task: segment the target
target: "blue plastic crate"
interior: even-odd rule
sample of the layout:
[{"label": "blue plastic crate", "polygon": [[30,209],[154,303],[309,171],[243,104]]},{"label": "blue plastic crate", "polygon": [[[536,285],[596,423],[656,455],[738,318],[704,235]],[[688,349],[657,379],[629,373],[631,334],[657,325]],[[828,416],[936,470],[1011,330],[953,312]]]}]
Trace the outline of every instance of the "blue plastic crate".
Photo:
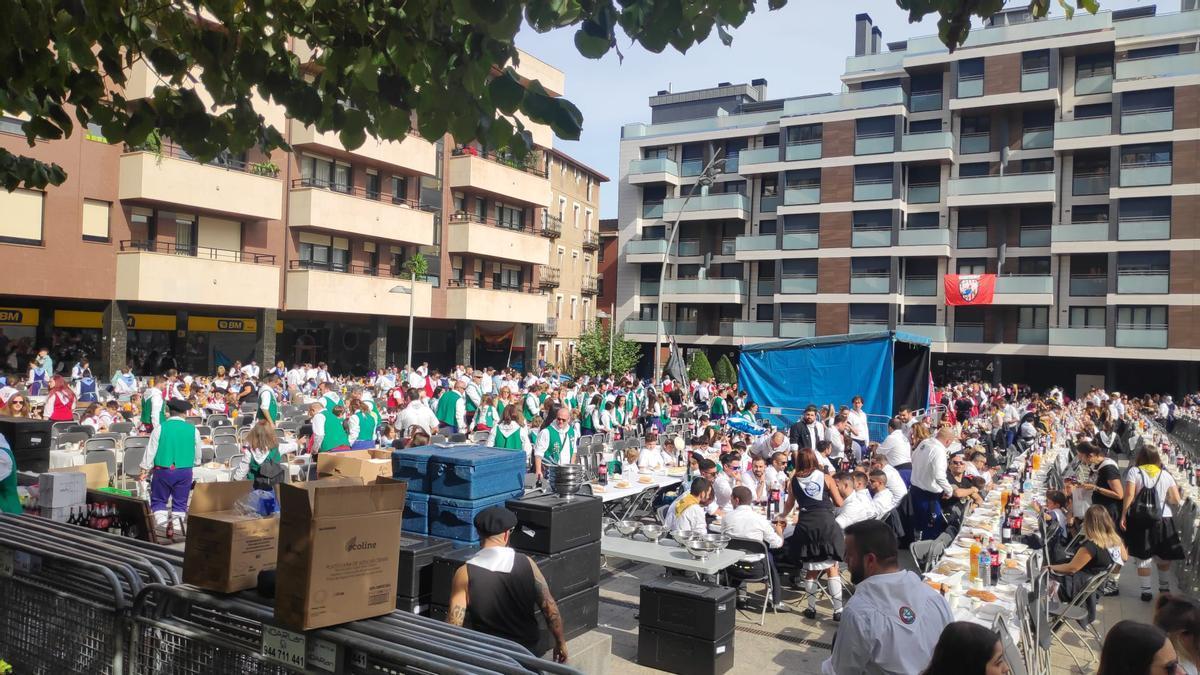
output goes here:
[{"label": "blue plastic crate", "polygon": [[409,492],[431,493],[429,468],[431,457],[436,453],[443,450],[448,446],[429,445],[401,450],[393,450],[392,455],[392,476],[395,480],[407,480]]},{"label": "blue plastic crate", "polygon": [[402,520],[402,531],[418,534],[429,534],[429,494],[411,491],[406,493],[404,510]]},{"label": "blue plastic crate", "polygon": [[429,494],[458,500],[474,500],[523,490],[526,471],[526,458],[523,452],[497,449],[479,445],[441,447],[431,457],[427,471],[430,483]]},{"label": "blue plastic crate", "polygon": [[474,524],[474,519],[479,512],[491,506],[504,504],[506,500],[520,497],[524,490],[518,490],[481,499],[467,500],[452,499],[433,495],[429,495],[429,535],[470,543],[478,543],[479,539]]}]

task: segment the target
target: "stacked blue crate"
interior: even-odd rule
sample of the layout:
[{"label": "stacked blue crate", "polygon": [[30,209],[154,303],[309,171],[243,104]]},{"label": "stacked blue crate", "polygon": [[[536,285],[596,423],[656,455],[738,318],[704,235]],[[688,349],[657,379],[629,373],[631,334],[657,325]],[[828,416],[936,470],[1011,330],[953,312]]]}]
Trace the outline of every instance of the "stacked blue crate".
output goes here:
[{"label": "stacked blue crate", "polygon": [[475,445],[440,445],[393,452],[393,476],[408,481],[409,491],[404,520],[404,530],[467,543],[478,543],[478,537],[473,524],[475,516],[484,509],[521,496],[524,491],[526,459],[523,453]]}]

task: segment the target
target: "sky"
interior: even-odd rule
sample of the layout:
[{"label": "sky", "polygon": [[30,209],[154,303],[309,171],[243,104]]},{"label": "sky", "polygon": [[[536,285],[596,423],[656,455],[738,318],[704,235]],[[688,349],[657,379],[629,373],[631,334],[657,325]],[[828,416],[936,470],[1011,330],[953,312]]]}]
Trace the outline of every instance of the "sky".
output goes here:
[{"label": "sky", "polygon": [[[626,36],[619,41],[624,57],[623,63],[612,50],[600,60],[585,59],[573,46],[573,27],[540,34],[525,26],[517,37],[517,46],[566,73],[566,97],[579,107],[585,119],[580,141],[555,140],[556,147],[611,178],[601,189],[601,218],[617,217],[616,180],[619,174],[617,164],[621,126],[630,122],[649,122],[648,97],[660,90],[682,91],[714,86],[720,82],[747,83],[754,78],[766,78],[770,99],[839,91],[846,57],[854,54],[854,15],[867,11],[883,33],[883,43],[936,34],[936,16],[929,16],[917,24],[909,24],[907,14],[891,0],[871,0],[849,3],[820,0],[793,0],[781,10],[767,11],[765,0],[733,34],[733,45],[726,47],[714,35],[683,55],[669,47],[660,55],[630,44]],[[1101,0],[1102,9],[1124,8],[1144,4],[1133,0]],[[1176,4],[1159,3],[1160,12],[1179,11]],[[1055,4],[1051,15],[1062,15]]]}]

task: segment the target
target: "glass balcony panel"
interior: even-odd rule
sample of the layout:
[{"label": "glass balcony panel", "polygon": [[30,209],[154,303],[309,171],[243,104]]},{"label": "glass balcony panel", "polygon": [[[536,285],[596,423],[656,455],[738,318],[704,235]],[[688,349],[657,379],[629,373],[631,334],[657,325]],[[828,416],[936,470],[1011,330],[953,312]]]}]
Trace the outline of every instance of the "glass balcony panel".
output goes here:
[{"label": "glass balcony panel", "polygon": [[756,296],[771,296],[775,294],[777,285],[775,279],[758,279],[756,285]]},{"label": "glass balcony panel", "polygon": [[850,280],[850,292],[854,294],[888,294],[890,285],[890,279],[888,275],[874,276],[852,276]]},{"label": "glass balcony panel", "polygon": [[986,153],[990,151],[990,134],[986,133],[974,133],[960,135],[959,146],[959,152],[962,154],[971,154]]},{"label": "glass balcony panel", "polygon": [[855,182],[853,196],[854,201],[867,201],[891,199],[893,195],[893,182],[889,180],[887,181],[864,183]]},{"label": "glass balcony panel", "polygon": [[800,205],[815,204],[820,202],[820,186],[806,186],[802,187],[791,187],[785,188],[784,195],[784,205]]},{"label": "glass balcony panel", "polygon": [[656,255],[661,256],[666,253],[667,243],[665,239],[633,239],[628,242],[627,247],[627,254],[638,255]]},{"label": "glass balcony panel", "polygon": [[984,326],[981,324],[972,324],[956,323],[953,327],[953,339],[955,342],[974,343],[980,343],[984,342]]},{"label": "glass balcony panel", "polygon": [[888,322],[849,321],[849,334],[872,333],[888,330]]},{"label": "glass balcony panel", "polygon": [[706,279],[673,279],[665,281],[664,293],[682,295],[702,295],[729,294],[746,295],[746,282],[740,279],[718,278],[708,278]]},{"label": "glass balcony panel", "polygon": [[1017,344],[1026,344],[1041,345],[1048,344],[1048,328],[1022,327],[1018,326],[1017,333]]},{"label": "glass balcony panel", "polygon": [[1041,70],[1039,71],[1032,71],[1022,72],[1021,77],[1021,91],[1035,91],[1049,88],[1049,74],[1048,70]]},{"label": "glass balcony panel", "polygon": [[1072,177],[1072,195],[1102,195],[1108,193],[1110,185],[1110,177],[1108,173],[1102,174],[1081,175],[1077,174]]},{"label": "glass balcony panel", "polygon": [[1165,109],[1137,112],[1124,112],[1121,116],[1121,124],[1120,128],[1122,134],[1131,134],[1160,131],[1168,131],[1173,129],[1174,111],[1171,107]]},{"label": "glass balcony panel", "polygon": [[748,167],[753,165],[770,163],[780,161],[780,149],[777,147],[768,147],[746,150],[742,150],[739,155],[740,163],[744,166]]},{"label": "glass balcony panel", "polygon": [[1111,117],[1105,116],[1056,122],[1053,134],[1055,138],[1060,139],[1092,137],[1106,135],[1112,133],[1112,124]]},{"label": "glass balcony panel", "polygon": [[733,324],[733,335],[737,337],[774,337],[774,322],[746,321],[735,321]]},{"label": "glass balcony panel", "polygon": [[818,248],[819,236],[818,232],[806,232],[802,233],[783,234],[783,246],[784,250],[805,250]]},{"label": "glass balcony panel", "polygon": [[1040,247],[1049,246],[1051,242],[1051,233],[1050,228],[1021,228],[1019,231],[1019,245],[1022,247]]},{"label": "glass balcony panel", "polygon": [[891,229],[874,229],[856,228],[852,230],[852,247],[886,247],[891,245]]},{"label": "glass balcony panel", "polygon": [[681,240],[677,242],[675,255],[682,256],[697,256],[701,255],[701,242],[698,240]]},{"label": "glass balcony panel", "polygon": [[957,248],[987,248],[987,229],[975,229],[967,230],[959,229],[957,235]]},{"label": "glass balcony panel", "polygon": [[1144,165],[1122,165],[1120,171],[1120,187],[1133,187],[1171,184],[1172,176],[1172,165],[1168,164]]},{"label": "glass balcony panel", "polygon": [[906,296],[923,297],[931,297],[937,295],[937,279],[934,277],[906,277],[904,281],[903,289]]},{"label": "glass balcony panel", "polygon": [[659,281],[644,281],[640,281],[639,294],[643,296],[657,296],[659,293]]},{"label": "glass balcony panel", "polygon": [[1145,37],[1195,31],[1200,29],[1200,16],[1187,11],[1180,13],[1165,13],[1115,22],[1114,26],[1118,40],[1136,37]]},{"label": "glass balcony panel", "polygon": [[895,151],[895,137],[891,134],[884,135],[863,137],[857,137],[855,141],[855,155],[862,155],[890,153]]},{"label": "glass balcony panel", "polygon": [[1106,340],[1106,329],[1102,327],[1069,327],[1065,328],[1049,328],[1049,344],[1059,346],[1104,347]]},{"label": "glass balcony panel", "polygon": [[909,103],[910,112],[920,112],[940,110],[942,108],[943,96],[942,91],[919,92],[914,92],[910,94]]},{"label": "glass balcony panel", "polygon": [[651,158],[647,159],[635,159],[630,162],[629,175],[641,174],[664,173],[671,175],[679,175],[678,167],[675,161],[667,158]]},{"label": "glass balcony panel", "polygon": [[785,295],[794,294],[815,294],[817,290],[817,277],[783,277],[780,282],[780,293]]},{"label": "glass balcony panel", "polygon": [[689,213],[713,210],[748,210],[748,197],[739,193],[725,193],[722,194],[693,195],[690,199],[685,197],[669,198],[664,201],[664,213],[670,213]]},{"label": "glass balcony panel", "polygon": [[1025,192],[1046,191],[1054,191],[1055,173],[1024,173],[992,176],[969,177],[952,179],[950,185],[950,194],[959,196],[983,194],[995,194]]},{"label": "glass balcony panel", "polygon": [[904,323],[897,326],[897,330],[919,336],[925,337],[935,342],[946,342],[947,334],[946,326],[941,325],[919,324],[912,324]]},{"label": "glass balcony panel", "polygon": [[997,276],[995,291],[1002,294],[1049,294],[1053,292],[1053,277],[1046,275],[1031,275],[1027,276]]},{"label": "glass balcony panel", "polygon": [[1147,240],[1164,240],[1170,238],[1171,222],[1169,215],[1161,217],[1135,218],[1126,218],[1118,221],[1118,240],[1124,241]]},{"label": "glass balcony panel", "polygon": [[807,338],[815,336],[815,322],[781,321],[779,332],[779,337],[784,338]]},{"label": "glass balcony panel", "polygon": [[720,251],[721,255],[727,255],[731,256],[736,254],[736,239],[731,237],[732,238],[721,239]]},{"label": "glass balcony panel", "polygon": [[1077,77],[1075,84],[1075,94],[1079,96],[1095,94],[1108,93],[1112,91],[1112,74],[1096,75],[1082,77]]},{"label": "glass balcony panel", "polygon": [[663,217],[663,202],[658,202],[656,203],[643,203],[642,218],[649,218],[658,219]]},{"label": "glass balcony panel", "polygon": [[1117,271],[1117,294],[1166,294],[1169,290],[1169,272]]},{"label": "glass balcony panel", "polygon": [[1163,349],[1167,347],[1167,330],[1166,326],[1159,328],[1148,328],[1142,327],[1134,328],[1117,325],[1115,343],[1117,347],[1134,348],[1144,348]]},{"label": "glass balcony panel", "polygon": [[950,132],[928,132],[926,133],[905,134],[902,138],[901,150],[906,151],[912,151],[936,149],[949,149],[953,147],[953,134]]},{"label": "glass balcony panel", "polygon": [[1109,227],[1108,223],[1072,223],[1056,225],[1051,229],[1052,242],[1106,241],[1108,239]]},{"label": "glass balcony panel", "polygon": [[907,201],[912,204],[931,203],[936,203],[940,201],[940,183],[931,183],[929,184],[910,184],[908,190]]},{"label": "glass balcony panel", "polygon": [[767,196],[760,199],[760,212],[776,212],[782,200],[780,196]]},{"label": "glass balcony panel", "polygon": [[798,161],[818,159],[822,156],[822,142],[814,142],[812,143],[805,143],[788,145],[785,149],[785,159],[788,161]]},{"label": "glass balcony panel", "polygon": [[653,335],[660,328],[664,335],[674,332],[674,323],[669,321],[665,322],[656,322],[652,320],[641,320],[629,319],[624,322],[623,326],[625,334],[646,334]]},{"label": "glass balcony panel", "polygon": [[902,105],[904,101],[904,92],[900,86],[887,88],[863,90],[833,95],[808,97],[784,101],[783,117],[791,117],[846,110],[853,110],[891,105]]},{"label": "glass balcony panel", "polygon": [[1069,282],[1069,295],[1076,297],[1101,297],[1106,295],[1107,291],[1107,277],[1104,275],[1071,275]]},{"label": "glass balcony panel", "polygon": [[680,175],[687,177],[696,176],[700,175],[703,171],[705,166],[705,161],[702,159],[684,159],[681,164],[681,171]]},{"label": "glass balcony panel", "polygon": [[774,250],[777,248],[777,239],[775,234],[768,235],[744,235],[736,237],[735,246],[735,252]]},{"label": "glass balcony panel", "polygon": [[704,334],[700,327],[700,323],[697,321],[676,321],[674,324],[674,332],[679,335],[687,335],[692,336]]},{"label": "glass balcony panel", "polygon": [[1115,65],[1116,81],[1126,80],[1181,76],[1193,74],[1200,70],[1200,53],[1192,52],[1146,58],[1117,61]]},{"label": "glass balcony panel", "polygon": [[960,79],[958,80],[957,98],[964,98],[979,97],[983,95],[983,78],[977,78],[968,80]]},{"label": "glass balcony panel", "polygon": [[1024,129],[1022,136],[1022,149],[1041,149],[1053,147],[1054,133],[1052,128],[1042,128],[1040,129]]},{"label": "glass balcony panel", "polygon": [[949,245],[950,241],[950,230],[943,228],[935,228],[931,229],[909,229],[901,230],[899,234],[899,245],[904,246]]}]

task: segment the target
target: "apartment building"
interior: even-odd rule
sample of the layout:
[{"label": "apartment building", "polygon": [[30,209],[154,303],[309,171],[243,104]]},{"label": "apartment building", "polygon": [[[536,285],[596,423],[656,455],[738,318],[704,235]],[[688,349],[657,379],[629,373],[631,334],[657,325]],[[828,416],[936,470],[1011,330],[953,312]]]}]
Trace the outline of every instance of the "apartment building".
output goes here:
[{"label": "apartment building", "polygon": [[551,194],[550,206],[544,212],[543,230],[559,234],[551,243],[550,262],[539,276],[539,282],[549,295],[545,321],[539,329],[538,361],[557,366],[566,365],[575,349],[580,335],[595,322],[597,308],[596,299],[600,289],[597,261],[600,244],[599,231],[599,201],[601,184],[608,181],[607,177],[557,150],[547,152]]},{"label": "apartment building", "polygon": [[[599,292],[597,301],[598,307],[608,314],[614,314],[617,300],[617,285],[618,239],[619,231],[617,218],[607,218],[599,220],[600,247],[597,254],[598,266],[598,280]],[[602,322],[607,327],[610,319]]]},{"label": "apartment building", "polygon": [[[255,109],[284,134],[294,151],[223,156],[209,163],[198,163],[166,138],[136,149],[108,144],[95,127],[64,140],[26,145],[17,119],[0,118],[0,147],[62,165],[70,175],[64,186],[0,194],[0,264],[7,272],[0,293],[0,349],[11,370],[24,370],[26,354],[44,345],[59,359],[72,361],[83,352],[105,373],[128,362],[138,373],[153,373],[168,365],[200,373],[237,360],[328,361],[333,370],[362,372],[405,361],[411,314],[414,358],[440,368],[456,363],[529,365],[550,297],[537,277],[550,263],[551,244],[561,236],[547,227],[552,194],[549,172],[552,135],[548,127],[530,124],[537,149],[523,161],[445,137],[432,143],[414,134],[399,142],[368,141],[351,152],[336,137],[287,118],[281,107],[256,98]],[[557,95],[564,91],[563,73],[524,53],[518,71]],[[124,95],[131,100],[150,95],[159,80],[143,61],[135,65]],[[419,252],[429,261],[429,277],[412,280],[403,275],[404,263]],[[294,47],[302,58],[311,52],[301,42]]]},{"label": "apartment building", "polygon": [[[663,304],[663,327],[686,348],[723,352],[754,342],[894,329],[925,336],[933,343],[935,377],[997,379],[1085,386],[1095,382],[1130,391],[1195,389],[1200,356],[1197,209],[1200,205],[1200,11],[1159,14],[1154,6],[1034,22],[1025,10],[1002,11],[951,55],[935,36],[882,45],[882,33],[865,13],[856,18],[853,56],[847,57],[843,93],[770,100],[763,80],[686,92],[661,92],[650,98],[651,122],[625,125],[620,148],[618,314],[630,339],[654,342],[659,299]],[[945,274],[996,273],[994,301],[986,306],[947,306],[943,284]],[[698,185],[698,176],[719,149],[725,169],[710,185]],[[669,228],[679,222],[677,239],[666,257]]]}]

